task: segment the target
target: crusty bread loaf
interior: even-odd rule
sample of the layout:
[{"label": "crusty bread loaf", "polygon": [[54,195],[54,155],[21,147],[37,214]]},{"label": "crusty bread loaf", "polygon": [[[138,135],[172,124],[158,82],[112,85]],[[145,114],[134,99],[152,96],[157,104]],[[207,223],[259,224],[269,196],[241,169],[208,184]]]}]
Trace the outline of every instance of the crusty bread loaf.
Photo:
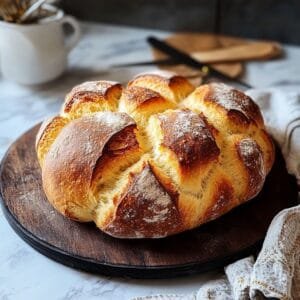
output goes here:
[{"label": "crusty bread loaf", "polygon": [[159,238],[187,230],[214,219],[252,198],[261,190],[266,176],[272,167],[274,156],[274,147],[271,139],[265,129],[263,119],[258,106],[245,94],[224,84],[214,83],[195,88],[184,78],[170,73],[150,74],[137,75],[124,89],[119,83],[105,81],[87,82],[75,87],[66,97],[61,113],[43,124],[37,137],[36,149],[42,172],[43,187],[48,199],[57,210],[71,219],[84,222],[94,221],[101,230],[113,236],[121,238]]}]

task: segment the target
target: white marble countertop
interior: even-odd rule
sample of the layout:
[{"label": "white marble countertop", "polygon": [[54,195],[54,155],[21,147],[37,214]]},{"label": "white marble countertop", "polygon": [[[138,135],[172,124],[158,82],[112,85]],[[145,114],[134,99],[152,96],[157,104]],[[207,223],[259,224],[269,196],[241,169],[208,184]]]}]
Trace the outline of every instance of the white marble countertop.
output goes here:
[{"label": "white marble countertop", "polygon": [[[101,79],[110,79],[123,82],[127,81],[133,75],[146,69],[138,68],[108,71],[107,66],[111,63],[119,63],[138,60],[144,60],[152,58],[144,37],[152,33],[162,37],[167,33],[162,32],[104,25],[83,24],[83,37],[79,44],[70,54],[69,70],[60,78],[54,82],[33,88],[20,86],[7,81],[0,77],[0,118],[1,122],[0,131],[0,157],[2,157],[10,144],[22,133],[47,116],[57,112],[63,100],[64,96],[74,85],[86,80]],[[183,294],[195,291],[204,280],[214,277],[214,272],[185,278],[165,280],[140,280],[113,278],[90,274],[72,269],[59,264],[45,257],[34,250],[18,237],[8,224],[0,209],[0,300],[42,299],[47,300],[68,299],[130,299],[136,296],[164,293],[176,293]],[[259,87],[289,83],[300,83],[300,48],[292,46],[285,46],[285,59],[248,64],[245,79],[254,86]]]}]

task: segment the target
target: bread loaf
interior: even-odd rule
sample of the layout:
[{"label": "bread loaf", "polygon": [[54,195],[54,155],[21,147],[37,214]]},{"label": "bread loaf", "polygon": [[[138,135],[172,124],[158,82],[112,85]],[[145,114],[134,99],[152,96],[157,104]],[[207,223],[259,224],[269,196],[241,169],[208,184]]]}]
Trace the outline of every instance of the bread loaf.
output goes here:
[{"label": "bread loaf", "polygon": [[42,172],[43,187],[48,199],[57,210],[65,216],[74,220],[84,222],[93,221],[104,232],[117,238],[160,238],[190,229],[217,218],[230,210],[254,197],[261,189],[274,161],[274,147],[271,139],[265,129],[261,113],[257,105],[244,93],[221,83],[211,83],[195,88],[185,78],[169,73],[150,73],[137,76],[124,89],[119,83],[107,81],[86,82],[73,88],[67,96],[60,114],[43,123],[37,136],[36,149]]}]

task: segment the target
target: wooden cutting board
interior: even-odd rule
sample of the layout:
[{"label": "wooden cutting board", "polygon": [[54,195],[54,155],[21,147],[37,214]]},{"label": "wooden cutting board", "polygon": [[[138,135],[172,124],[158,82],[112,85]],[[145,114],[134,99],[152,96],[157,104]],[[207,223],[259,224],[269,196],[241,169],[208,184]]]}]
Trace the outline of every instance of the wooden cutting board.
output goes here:
[{"label": "wooden cutting board", "polygon": [[[185,52],[190,53],[201,51],[207,51],[245,44],[245,40],[240,38],[222,36],[209,33],[191,33],[183,32],[181,33],[176,33],[171,35],[164,40],[169,43],[169,44]],[[233,62],[229,63],[219,63],[211,65],[218,70],[233,78],[235,78],[242,74],[243,70],[243,65],[239,62]],[[160,68],[176,72],[184,76],[195,76],[200,72],[192,69],[184,65],[176,65],[174,66],[160,66]],[[154,59],[162,59],[167,57],[165,54],[153,48],[153,53]],[[194,85],[198,85],[201,83],[196,80]]]},{"label": "wooden cutting board", "polygon": [[[280,45],[273,41],[262,41],[250,42],[249,40],[241,38],[222,35],[218,35],[209,33],[200,33],[178,32],[167,37],[165,41],[171,45],[185,52],[190,53],[190,55],[204,63],[210,63],[214,68],[232,78],[236,78],[242,75],[244,69],[243,62],[253,60],[264,60],[276,58],[282,56],[282,49]],[[185,76],[195,78],[191,81],[198,86],[201,82],[201,74],[200,70],[191,69],[191,68],[184,65],[175,65],[173,66],[159,66],[160,68],[178,73]],[[165,54],[153,48],[152,52],[155,59],[162,59],[167,57]]]},{"label": "wooden cutting board", "polygon": [[163,239],[152,240],[148,239],[136,240],[117,239],[100,232],[93,223],[86,224],[78,223],[65,218],[55,211],[46,199],[41,184],[41,174],[34,147],[35,136],[38,130],[38,125],[18,139],[9,149],[1,164],[0,179],[0,184],[2,199],[2,208],[7,219],[17,234],[38,251],[55,260],[71,267],[112,276],[126,276],[138,278],[166,278],[196,273],[216,268],[249,254],[258,249],[265,235],[272,218],[282,209],[296,204],[297,194],[296,180],[287,173],[282,156],[277,148],[276,160],[273,168],[266,181],[263,189],[257,197],[220,218],[194,230]]}]

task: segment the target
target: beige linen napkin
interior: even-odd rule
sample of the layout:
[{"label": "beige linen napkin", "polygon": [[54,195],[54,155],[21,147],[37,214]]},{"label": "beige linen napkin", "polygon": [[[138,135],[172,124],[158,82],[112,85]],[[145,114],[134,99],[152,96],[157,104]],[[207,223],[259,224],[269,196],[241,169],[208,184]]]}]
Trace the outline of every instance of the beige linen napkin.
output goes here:
[{"label": "beige linen napkin", "polygon": [[[159,295],[134,298],[136,300],[203,300],[207,299],[224,300],[235,300],[262,299],[262,295],[279,299],[294,300],[300,299],[300,204],[298,206],[283,210],[274,218],[268,230],[262,249],[254,263],[254,257],[248,257],[237,261],[224,268],[225,274],[220,275],[219,279],[207,282],[201,285],[197,292],[187,295]],[[300,86],[286,86],[281,88],[257,89],[250,90],[246,93],[253,98],[262,110],[267,128],[278,143],[284,156],[289,173],[295,175],[300,185]]]}]

